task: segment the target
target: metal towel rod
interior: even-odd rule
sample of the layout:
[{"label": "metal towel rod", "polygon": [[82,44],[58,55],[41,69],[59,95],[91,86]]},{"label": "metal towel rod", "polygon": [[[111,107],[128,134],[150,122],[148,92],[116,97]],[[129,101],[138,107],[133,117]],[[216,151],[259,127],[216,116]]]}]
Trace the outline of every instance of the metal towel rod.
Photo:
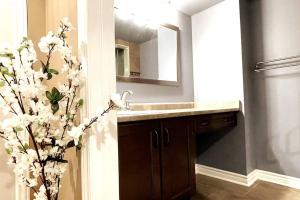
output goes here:
[{"label": "metal towel rod", "polygon": [[[294,56],[282,58],[270,60],[256,63],[255,68],[255,70],[256,72],[269,70],[274,69],[285,68],[295,66],[300,66],[300,55],[296,55],[298,56]],[[275,62],[283,61],[287,61],[291,59],[296,59],[299,58],[299,60],[293,61],[286,63],[277,63]],[[272,66],[272,64],[273,62],[275,66]],[[268,66],[264,66],[267,64],[269,64]]]}]

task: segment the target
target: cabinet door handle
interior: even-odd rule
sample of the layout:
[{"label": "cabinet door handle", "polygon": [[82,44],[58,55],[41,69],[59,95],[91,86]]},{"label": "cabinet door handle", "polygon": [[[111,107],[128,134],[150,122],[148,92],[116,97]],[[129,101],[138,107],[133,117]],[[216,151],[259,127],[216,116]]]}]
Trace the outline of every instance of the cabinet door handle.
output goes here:
[{"label": "cabinet door handle", "polygon": [[157,130],[154,130],[153,132],[155,136],[155,140],[153,144],[154,146],[154,148],[158,148],[159,146],[159,135]]},{"label": "cabinet door handle", "polygon": [[202,126],[208,126],[209,123],[206,121],[202,122],[199,124]]},{"label": "cabinet door handle", "polygon": [[164,140],[164,145],[167,146],[170,144],[170,134],[168,129],[166,128],[164,128],[164,134],[165,132],[164,137],[165,135]]}]

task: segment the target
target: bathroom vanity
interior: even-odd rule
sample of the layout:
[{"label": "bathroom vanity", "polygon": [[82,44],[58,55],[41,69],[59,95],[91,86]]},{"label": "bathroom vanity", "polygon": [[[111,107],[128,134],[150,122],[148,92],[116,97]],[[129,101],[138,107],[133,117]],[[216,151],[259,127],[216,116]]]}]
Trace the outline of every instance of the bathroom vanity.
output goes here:
[{"label": "bathroom vanity", "polygon": [[196,136],[198,134],[210,132],[214,133],[226,129],[230,129],[236,126],[237,122],[237,114],[239,110],[239,102],[231,102],[229,103],[202,105],[193,103],[160,105],[156,104],[152,105],[148,104],[140,105],[135,105],[138,110],[130,111],[122,111],[118,113],[119,153],[120,200],[174,200],[189,199],[195,192],[196,185],[195,180]]}]

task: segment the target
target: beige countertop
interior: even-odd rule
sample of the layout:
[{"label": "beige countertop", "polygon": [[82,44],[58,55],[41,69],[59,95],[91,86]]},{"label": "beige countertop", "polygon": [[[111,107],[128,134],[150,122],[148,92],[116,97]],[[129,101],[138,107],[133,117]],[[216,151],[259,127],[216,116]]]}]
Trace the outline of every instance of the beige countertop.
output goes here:
[{"label": "beige countertop", "polygon": [[234,101],[212,102],[194,102],[172,103],[154,103],[132,104],[130,107],[131,110],[127,111],[118,111],[117,114],[118,118],[118,122],[129,122],[147,120],[168,118],[175,117],[179,117],[197,115],[219,113],[223,113],[227,112],[240,111],[241,109],[241,105],[240,101],[236,100]]}]

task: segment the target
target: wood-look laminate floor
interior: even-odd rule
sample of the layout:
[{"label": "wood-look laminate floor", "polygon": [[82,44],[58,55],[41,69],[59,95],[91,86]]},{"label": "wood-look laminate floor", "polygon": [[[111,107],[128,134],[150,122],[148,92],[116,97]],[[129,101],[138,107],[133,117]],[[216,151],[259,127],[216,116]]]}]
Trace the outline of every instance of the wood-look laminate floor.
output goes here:
[{"label": "wood-look laminate floor", "polygon": [[220,180],[205,176],[201,175],[197,175],[197,194],[190,200],[300,200],[300,190],[294,189],[287,187],[279,185],[261,181],[257,181],[252,187],[247,187]]}]

